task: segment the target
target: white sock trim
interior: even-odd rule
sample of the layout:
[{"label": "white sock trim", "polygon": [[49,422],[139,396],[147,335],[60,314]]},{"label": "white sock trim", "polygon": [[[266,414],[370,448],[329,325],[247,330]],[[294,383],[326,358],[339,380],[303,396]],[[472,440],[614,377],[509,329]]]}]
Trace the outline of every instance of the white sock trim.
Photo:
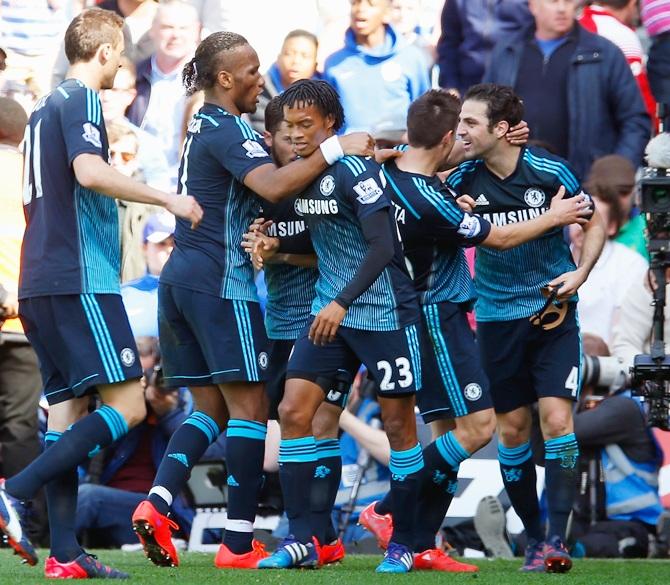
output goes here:
[{"label": "white sock trim", "polygon": [[230,530],[235,532],[248,533],[253,533],[253,522],[242,520],[227,519],[226,524],[226,530]]},{"label": "white sock trim", "polygon": [[173,497],[170,491],[165,488],[166,487],[160,486],[152,487],[148,495],[152,495],[152,494],[156,495],[165,501],[169,508],[171,507],[173,502]]}]

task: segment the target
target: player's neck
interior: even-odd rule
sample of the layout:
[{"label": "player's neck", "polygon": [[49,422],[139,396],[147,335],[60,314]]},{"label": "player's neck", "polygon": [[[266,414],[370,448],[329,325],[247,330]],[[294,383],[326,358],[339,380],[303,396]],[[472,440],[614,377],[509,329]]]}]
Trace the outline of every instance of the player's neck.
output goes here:
[{"label": "player's neck", "polygon": [[70,66],[66,74],[66,79],[76,79],[83,83],[87,87],[96,91],[100,91],[102,83],[101,77],[95,69],[91,67],[90,63],[77,63]]},{"label": "player's neck", "polygon": [[515,170],[517,166],[519,157],[521,153],[521,147],[512,145],[506,143],[497,145],[484,159],[486,166],[493,174],[502,179],[509,177]]},{"label": "player's neck", "polygon": [[206,90],[204,93],[204,102],[213,104],[222,108],[227,112],[234,115],[239,116],[242,114],[233,101],[228,95],[219,93],[212,90]]},{"label": "player's neck", "polygon": [[355,35],[356,43],[361,46],[367,48],[374,48],[383,44],[386,36],[386,26],[381,26],[380,28],[374,31],[368,35],[363,35],[359,34]]},{"label": "player's neck", "polygon": [[402,171],[431,177],[436,173],[446,157],[440,149],[421,149],[410,146],[401,156],[395,159],[396,166]]}]

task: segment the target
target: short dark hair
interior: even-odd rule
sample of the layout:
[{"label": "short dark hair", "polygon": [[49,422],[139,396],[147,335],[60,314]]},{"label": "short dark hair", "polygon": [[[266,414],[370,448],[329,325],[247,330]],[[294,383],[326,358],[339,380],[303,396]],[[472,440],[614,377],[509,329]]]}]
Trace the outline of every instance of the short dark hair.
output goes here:
[{"label": "short dark hair", "polygon": [[456,129],[461,105],[459,100],[453,94],[441,89],[434,89],[425,93],[414,101],[409,108],[407,118],[407,128],[409,144],[413,147],[426,148],[432,148],[439,144],[446,133]]},{"label": "short dark hair", "polygon": [[302,29],[296,29],[289,32],[284,39],[282,45],[287,41],[293,38],[305,38],[314,44],[315,48],[318,49],[318,40],[317,36],[310,32]]},{"label": "short dark hair", "polygon": [[211,34],[202,41],[197,48],[194,56],[184,67],[182,73],[182,79],[187,95],[191,95],[201,90],[209,89],[215,86],[217,77],[220,70],[220,54],[231,51],[241,46],[248,45],[246,38],[236,33],[227,31],[220,31]]},{"label": "short dark hair", "polygon": [[124,19],[113,11],[97,8],[90,8],[79,13],[70,23],[65,33],[64,44],[66,55],[70,64],[90,61],[95,55],[100,46],[107,43],[116,46],[119,41],[119,32],[123,29]]},{"label": "short dark hair", "polygon": [[306,105],[312,105],[325,117],[329,115],[334,116],[334,131],[340,130],[344,123],[344,112],[337,92],[330,84],[323,80],[307,79],[295,81],[280,96],[282,107],[286,106],[290,109],[295,107],[300,104]]},{"label": "short dark hair", "polygon": [[488,128],[490,132],[496,124],[502,121],[506,121],[510,127],[517,125],[523,118],[523,104],[521,100],[511,87],[507,86],[490,83],[483,83],[471,87],[466,93],[463,101],[472,100],[479,101],[487,104],[487,116],[489,120]]},{"label": "short dark hair", "polygon": [[611,7],[615,9],[622,9],[626,7],[630,2],[630,0],[598,0],[598,4],[599,4]]},{"label": "short dark hair", "polygon": [[284,118],[283,109],[280,96],[278,95],[272,98],[268,103],[265,109],[264,118],[265,126],[265,130],[274,136],[274,135],[278,130]]}]

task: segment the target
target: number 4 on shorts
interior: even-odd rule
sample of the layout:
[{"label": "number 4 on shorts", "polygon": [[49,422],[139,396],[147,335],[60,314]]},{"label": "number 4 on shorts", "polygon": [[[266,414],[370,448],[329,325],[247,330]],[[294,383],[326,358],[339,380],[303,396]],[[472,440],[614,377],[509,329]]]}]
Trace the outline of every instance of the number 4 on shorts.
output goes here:
[{"label": "number 4 on shorts", "polygon": [[572,367],[572,368],[565,382],[565,388],[571,390],[571,395],[576,398],[579,387],[579,371],[577,367]]}]

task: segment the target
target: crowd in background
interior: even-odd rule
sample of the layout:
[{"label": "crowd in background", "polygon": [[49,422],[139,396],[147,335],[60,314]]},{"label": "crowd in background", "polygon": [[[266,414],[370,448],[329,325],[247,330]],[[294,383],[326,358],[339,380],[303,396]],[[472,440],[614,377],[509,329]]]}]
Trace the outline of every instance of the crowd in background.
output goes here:
[{"label": "crowd in background", "polygon": [[[112,166],[159,189],[175,190],[182,144],[188,121],[202,103],[202,95],[186,96],[180,74],[202,38],[213,31],[230,30],[243,34],[257,51],[266,84],[257,111],[248,121],[262,135],[265,105],[297,79],[323,78],[337,89],[346,113],[345,131],[367,130],[382,144],[403,143],[408,104],[432,87],[439,86],[460,95],[481,80],[512,86],[522,98],[532,141],[567,159],[583,181],[607,222],[609,239],[588,281],[580,291],[579,311],[586,353],[617,358],[620,372],[626,372],[635,354],[649,350],[652,315],[644,218],[635,202],[636,180],[649,139],[659,130],[657,103],[670,103],[670,0],[602,0],[595,2],[504,0],[311,0],[230,2],[225,0],[78,0],[0,0],[0,95],[5,98],[0,103],[0,153],[2,216],[0,220],[0,301],[4,307],[15,301],[21,233],[21,125],[38,100],[63,80],[67,66],[63,45],[63,30],[78,11],[93,4],[116,12],[125,18],[126,55],[112,87],[101,92]],[[163,394],[153,372],[159,361],[156,315],[157,280],[171,250],[175,218],[143,204],[120,204],[123,297],[147,374],[147,402],[152,406],[146,423],[109,451],[94,475],[98,486],[81,488],[81,528],[109,528],[112,521],[96,503],[129,493],[123,504],[131,510],[147,490],[168,437],[190,409],[187,390]],[[2,445],[2,475],[12,475],[37,453],[39,380],[37,364],[15,319],[3,327],[4,344],[0,346],[0,441]],[[635,436],[609,432],[617,416],[637,416],[628,399],[612,416],[575,424],[578,437],[595,450],[617,444],[632,458],[646,458],[657,472],[661,463],[651,437],[640,447],[643,423]],[[347,465],[355,465],[361,444],[380,461],[380,468],[370,468],[369,484],[383,494],[388,448],[382,433],[367,424],[376,414],[363,398],[359,425],[346,412],[341,426],[353,442]],[[660,508],[627,517],[655,530],[662,512]],[[134,541],[128,526],[109,533],[111,545]],[[578,226],[568,234],[575,259],[580,255],[581,230]],[[614,382],[605,389],[591,388],[589,395],[607,396]],[[225,456],[225,445],[213,445],[211,457]],[[265,467],[271,471],[275,462],[268,455]],[[596,554],[596,545],[589,544],[586,553]],[[604,511],[602,519],[622,516]]]}]

